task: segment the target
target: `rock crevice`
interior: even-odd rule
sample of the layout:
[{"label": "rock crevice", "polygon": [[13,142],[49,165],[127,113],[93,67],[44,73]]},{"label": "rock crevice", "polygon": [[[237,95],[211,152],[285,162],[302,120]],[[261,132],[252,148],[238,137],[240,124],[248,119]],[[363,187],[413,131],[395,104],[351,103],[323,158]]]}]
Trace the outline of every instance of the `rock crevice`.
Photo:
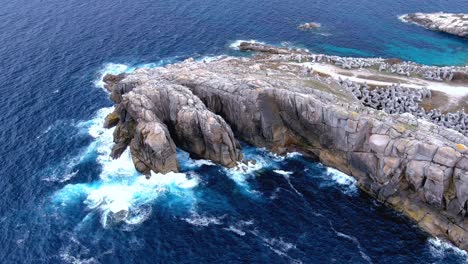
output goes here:
[{"label": "rock crevice", "polygon": [[240,149],[240,145],[235,138],[230,126],[219,116],[208,110],[204,103],[186,87],[160,79],[146,79],[134,76],[129,76],[124,78],[117,83],[106,82],[111,92],[111,98],[117,105],[115,111],[105,119],[110,120],[116,115],[120,116],[118,122],[105,122],[109,127],[117,125],[114,135],[115,146],[112,153],[113,157],[117,157],[130,145],[133,160],[138,171],[148,175],[150,171],[165,173],[178,170],[178,165],[176,157],[176,145],[197,158],[209,159],[224,166],[233,167],[243,158]]}]

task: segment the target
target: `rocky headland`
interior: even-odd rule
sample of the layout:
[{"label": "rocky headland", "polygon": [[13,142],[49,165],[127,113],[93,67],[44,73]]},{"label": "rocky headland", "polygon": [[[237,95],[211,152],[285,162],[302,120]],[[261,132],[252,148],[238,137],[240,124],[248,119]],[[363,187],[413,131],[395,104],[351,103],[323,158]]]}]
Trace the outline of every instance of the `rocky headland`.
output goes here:
[{"label": "rocky headland", "polygon": [[440,12],[438,13],[417,13],[407,14],[400,17],[400,19],[406,22],[413,23],[431,30],[444,32],[455,35],[463,37],[468,37],[468,14],[460,14],[446,13]]},{"label": "rocky headland", "polygon": [[[143,173],[177,171],[176,146],[190,153],[193,157],[207,159],[228,167],[233,167],[244,162],[238,140],[282,154],[296,150],[311,158],[355,177],[361,189],[405,214],[430,234],[449,240],[464,250],[468,249],[468,139],[465,135],[468,122],[464,109],[468,67],[430,67],[397,60],[344,58],[310,53],[305,50],[273,47],[252,43],[241,43],[239,50],[257,52],[256,56],[250,58],[224,57],[208,62],[197,62],[192,59],[155,69],[138,69],[130,74],[104,76],[104,81],[116,105],[114,111],[106,118],[105,127],[115,127],[112,157],[118,157],[129,146],[136,169]],[[442,112],[434,100],[442,88],[452,89],[452,112]],[[445,115],[451,114],[451,122],[440,122],[443,117],[433,118],[426,115],[430,108]]]}]

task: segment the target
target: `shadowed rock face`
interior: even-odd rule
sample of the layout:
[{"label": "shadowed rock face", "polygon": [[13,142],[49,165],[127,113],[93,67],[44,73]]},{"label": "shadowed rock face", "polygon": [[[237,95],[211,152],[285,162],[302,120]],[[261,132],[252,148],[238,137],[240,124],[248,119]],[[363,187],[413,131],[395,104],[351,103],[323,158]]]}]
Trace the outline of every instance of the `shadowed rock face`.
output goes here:
[{"label": "shadowed rock face", "polygon": [[464,37],[468,37],[468,14],[437,13],[414,13],[401,16],[401,19],[406,22],[410,22],[426,28],[431,30],[440,31],[459,36]]},{"label": "shadowed rock face", "polygon": [[108,126],[116,125],[113,156],[118,156],[129,144],[136,168],[146,174],[150,171],[163,172],[177,169],[175,150],[176,145],[197,157],[205,158],[226,166],[233,166],[242,159],[239,146],[234,136],[258,147],[265,147],[279,154],[294,150],[305,154],[355,177],[363,190],[403,212],[431,234],[449,239],[461,248],[468,249],[468,223],[467,219],[468,181],[468,138],[459,133],[416,118],[410,114],[398,114],[392,115],[365,107],[349,90],[342,87],[338,81],[312,74],[294,58],[306,52],[262,46],[260,51],[265,51],[266,55],[250,58],[239,58],[227,57],[207,63],[196,62],[190,60],[156,69],[140,69],[123,77],[105,77],[113,100],[116,104],[116,111],[105,120]]},{"label": "shadowed rock face", "polygon": [[[113,157],[117,157],[130,145],[133,160],[138,171],[147,174],[152,171],[165,173],[178,170],[178,164],[176,158],[176,145],[192,154],[196,158],[209,159],[224,166],[233,167],[242,157],[239,144],[235,139],[230,127],[221,117],[208,110],[201,100],[197,97],[186,87],[164,80],[151,79],[141,75],[132,75],[121,79],[117,84],[108,81],[116,78],[106,77],[107,85],[112,88],[111,99],[118,104],[115,111],[106,118],[108,126],[117,125],[114,135],[115,144],[112,153]],[[115,122],[115,116],[119,116],[119,121]]]}]

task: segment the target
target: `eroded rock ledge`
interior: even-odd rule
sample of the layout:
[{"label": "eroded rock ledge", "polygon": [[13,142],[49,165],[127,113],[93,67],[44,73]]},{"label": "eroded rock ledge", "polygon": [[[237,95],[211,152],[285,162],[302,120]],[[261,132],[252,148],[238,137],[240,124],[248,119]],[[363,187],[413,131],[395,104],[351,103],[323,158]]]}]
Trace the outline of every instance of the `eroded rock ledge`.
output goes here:
[{"label": "eroded rock ledge", "polygon": [[111,98],[117,105],[114,112],[107,117],[105,123],[107,127],[117,126],[114,133],[114,146],[112,152],[114,158],[119,157],[126,148],[130,146],[132,158],[138,171],[147,174],[152,171],[165,173],[178,170],[178,165],[176,157],[176,144],[196,157],[200,158],[209,159],[224,166],[233,167],[242,157],[239,144],[236,140],[230,127],[223,118],[207,109],[204,103],[185,86],[150,75],[136,74],[123,77],[115,77],[107,76],[105,80],[107,87],[111,92]]},{"label": "eroded rock ledge", "polygon": [[450,34],[457,35],[463,37],[468,37],[468,14],[460,14],[446,13],[440,12],[438,13],[419,13],[407,14],[400,17],[403,21],[413,23],[431,30],[445,32]]},{"label": "eroded rock ledge", "polygon": [[243,158],[236,137],[258,147],[265,147],[279,154],[294,150],[355,177],[363,190],[403,212],[416,222],[425,230],[433,235],[448,239],[463,249],[468,249],[468,219],[467,215],[468,183],[468,138],[459,133],[417,118],[410,114],[398,114],[392,115],[366,107],[347,89],[343,88],[339,81],[311,73],[294,58],[308,54],[304,51],[294,51],[272,47],[260,47],[266,54],[250,58],[226,57],[206,63],[190,60],[156,69],[139,69],[131,74],[117,76],[109,75],[105,77],[106,87],[111,93],[111,98],[116,104],[115,111],[106,118],[106,127],[117,126],[114,135],[115,144],[112,155],[117,158],[129,145],[137,169],[144,173],[174,171],[178,168],[175,152],[176,145],[197,157],[205,158],[226,166],[233,166]]}]

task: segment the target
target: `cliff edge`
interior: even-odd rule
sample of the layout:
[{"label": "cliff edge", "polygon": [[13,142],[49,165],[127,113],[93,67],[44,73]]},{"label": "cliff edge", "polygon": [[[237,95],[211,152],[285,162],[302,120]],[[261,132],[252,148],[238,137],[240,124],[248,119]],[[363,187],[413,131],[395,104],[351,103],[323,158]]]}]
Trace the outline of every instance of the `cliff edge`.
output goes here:
[{"label": "cliff edge", "polygon": [[[106,118],[106,127],[116,127],[114,134],[115,145],[112,154],[116,158],[129,146],[136,168],[143,173],[177,171],[178,167],[175,151],[177,146],[185,150],[195,157],[208,159],[225,166],[234,166],[243,159],[238,139],[259,147],[265,147],[274,152],[284,154],[290,151],[300,151],[309,157],[355,177],[361,188],[373,196],[404,213],[430,234],[450,240],[461,248],[468,250],[468,220],[467,213],[468,191],[468,138],[461,133],[408,113],[392,114],[366,106],[344,82],[310,69],[310,63],[317,63],[317,56],[305,51],[243,43],[240,49],[261,52],[258,56],[250,58],[224,57],[210,62],[197,62],[192,59],[155,69],[138,69],[131,74],[117,75],[107,75],[104,80],[113,100],[116,104],[115,111]],[[460,75],[464,69],[456,69],[454,73]]]}]

